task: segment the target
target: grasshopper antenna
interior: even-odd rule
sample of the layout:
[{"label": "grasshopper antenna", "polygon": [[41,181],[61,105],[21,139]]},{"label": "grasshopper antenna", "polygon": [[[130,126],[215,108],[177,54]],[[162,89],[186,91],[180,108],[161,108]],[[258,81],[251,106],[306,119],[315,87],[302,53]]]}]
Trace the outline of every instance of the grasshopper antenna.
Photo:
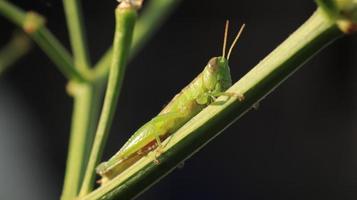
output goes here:
[{"label": "grasshopper antenna", "polygon": [[229,20],[226,20],[225,27],[224,35],[223,48],[222,53],[222,57],[225,58],[226,50],[227,39],[228,33],[229,24]]},{"label": "grasshopper antenna", "polygon": [[243,24],[240,29],[231,46],[230,47],[229,52],[228,50],[227,60],[229,60],[231,53],[239,38],[243,31],[245,27],[245,24]]}]

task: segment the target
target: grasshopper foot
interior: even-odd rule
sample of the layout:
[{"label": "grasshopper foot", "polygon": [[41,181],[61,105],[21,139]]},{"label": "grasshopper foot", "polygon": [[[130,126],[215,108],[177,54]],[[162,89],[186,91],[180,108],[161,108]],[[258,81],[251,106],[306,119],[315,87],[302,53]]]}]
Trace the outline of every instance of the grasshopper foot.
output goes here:
[{"label": "grasshopper foot", "polygon": [[238,100],[240,101],[244,101],[245,100],[245,96],[241,94],[238,94]]},{"label": "grasshopper foot", "polygon": [[243,94],[232,92],[225,92],[220,95],[225,95],[225,96],[237,98],[239,101],[244,101],[245,100],[245,96]]},{"label": "grasshopper foot", "polygon": [[162,153],[162,145],[159,145],[157,149],[155,150],[155,154],[154,163],[156,164],[160,164],[160,162],[158,158],[159,158],[159,157]]}]

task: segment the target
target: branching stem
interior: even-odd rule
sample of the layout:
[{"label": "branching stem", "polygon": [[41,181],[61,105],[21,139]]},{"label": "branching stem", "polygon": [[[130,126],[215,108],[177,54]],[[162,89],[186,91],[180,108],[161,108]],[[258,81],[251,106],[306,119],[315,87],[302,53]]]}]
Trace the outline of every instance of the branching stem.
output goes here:
[{"label": "branching stem", "polygon": [[87,79],[78,70],[73,67],[73,61],[70,54],[68,52],[62,45],[44,25],[44,18],[38,14],[34,12],[25,12],[11,3],[6,0],[0,0],[0,13],[17,25],[25,30],[29,35],[41,48],[47,55],[56,65],[63,74],[70,80],[84,81]]},{"label": "branching stem", "polygon": [[120,92],[125,71],[127,58],[129,53],[134,27],[137,15],[135,8],[129,7],[120,8],[121,3],[115,11],[116,19],[116,25],[113,45],[114,47],[113,51],[115,56],[113,56],[110,70],[108,83],[103,106],[93,145],[83,183],[80,192],[80,196],[87,194],[92,190],[95,176],[95,168],[101,157],[104,147],[112,122],[116,110],[117,102]]}]

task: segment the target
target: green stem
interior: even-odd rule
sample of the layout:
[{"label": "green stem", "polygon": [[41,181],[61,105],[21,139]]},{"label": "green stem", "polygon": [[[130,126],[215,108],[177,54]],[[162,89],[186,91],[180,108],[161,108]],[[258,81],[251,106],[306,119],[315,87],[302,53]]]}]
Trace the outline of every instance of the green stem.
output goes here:
[{"label": "green stem", "polygon": [[291,75],[320,50],[325,47],[343,34],[336,25],[335,22],[327,18],[325,14],[318,10],[296,31],[284,42],[256,66],[230,88],[227,92],[239,94],[244,94],[246,100],[240,101],[236,98],[227,99],[221,96],[218,101],[225,101],[224,105],[218,106],[212,105],[207,107],[163,143],[164,147],[162,155],[158,158],[160,164],[153,163],[155,155],[151,154],[141,159],[127,170],[120,174],[111,181],[84,197],[80,200],[103,199],[131,199],[140,194],[174,169],[180,163],[187,159],[218,135],[231,124],[251,109],[255,103],[259,102]]},{"label": "green stem", "polygon": [[33,39],[38,45],[56,65],[59,69],[69,80],[86,81],[86,79],[77,69],[73,67],[73,61],[70,55],[67,51],[61,44],[53,35],[52,33],[45,28],[41,28],[36,32],[35,32],[30,35]]},{"label": "green stem", "polygon": [[30,41],[28,37],[24,34],[19,32],[16,32],[8,44],[1,49],[0,52],[0,75],[1,75],[15,62],[21,57],[29,51],[30,47]]},{"label": "green stem", "polygon": [[71,57],[67,50],[63,47],[61,43],[53,36],[51,32],[46,29],[43,24],[44,20],[41,16],[33,12],[24,12],[19,8],[13,5],[9,2],[5,0],[0,0],[0,14],[4,15],[8,19],[25,30],[30,36],[42,49],[48,56],[56,65],[63,74],[69,79],[74,79],[79,81],[83,81],[87,79],[77,70],[73,66],[73,62]]},{"label": "green stem", "polygon": [[115,12],[116,18],[116,26],[113,45],[114,47],[114,56],[112,58],[112,62],[110,70],[108,83],[103,106],[91,153],[84,179],[80,192],[80,196],[84,195],[90,192],[92,189],[95,176],[95,168],[101,157],[104,147],[112,122],[121,88],[126,66],[126,63],[130,48],[134,26],[137,14],[135,8],[129,5],[125,1],[119,5]]},{"label": "green stem", "polygon": [[[100,98],[98,87],[89,83],[80,84],[71,82],[70,85],[74,86],[74,109],[72,119],[72,126],[70,134],[70,143],[68,151],[68,155],[64,183],[61,199],[64,200],[69,200],[75,198],[78,194],[83,178],[86,166],[89,158],[90,150],[94,138],[95,126],[97,120]],[[81,0],[63,0],[66,17],[74,59],[74,65],[83,73],[87,72],[90,65],[88,50],[87,46],[84,26],[82,14]]]},{"label": "green stem", "polygon": [[[182,0],[150,0],[147,6],[141,15],[135,26],[135,30],[131,47],[130,57],[133,57],[145,44],[153,35],[157,30],[163,23],[167,17]],[[95,76],[101,78],[105,78],[109,70],[112,53],[112,48],[109,48],[104,55],[96,65],[93,72]]]},{"label": "green stem", "polygon": [[66,17],[67,25],[69,32],[72,49],[74,57],[75,66],[81,70],[87,70],[90,66],[89,56],[87,44],[86,40],[85,29],[83,19],[82,11],[81,0],[63,0]]},{"label": "green stem", "polygon": [[72,125],[70,135],[70,140],[64,184],[61,199],[64,200],[70,200],[75,198],[78,194],[83,178],[85,167],[87,163],[95,130],[95,126],[97,119],[99,107],[99,88],[96,87],[87,83],[80,83],[70,82],[68,86],[69,93],[71,93],[74,97],[74,106],[72,118]]},{"label": "green stem", "polygon": [[331,19],[336,21],[338,26],[343,32],[348,33],[353,33],[357,31],[357,1],[353,0],[315,0],[316,2],[319,6]]},{"label": "green stem", "polygon": [[170,13],[177,7],[181,0],[151,0],[148,4],[146,10],[142,14],[135,27],[135,31],[133,39],[130,57],[135,56],[137,52],[141,50],[141,49],[154,34],[167,18]]},{"label": "green stem", "polygon": [[26,13],[17,7],[8,2],[4,0],[0,0],[0,13],[3,15],[18,26],[22,27],[24,21],[26,17]]}]

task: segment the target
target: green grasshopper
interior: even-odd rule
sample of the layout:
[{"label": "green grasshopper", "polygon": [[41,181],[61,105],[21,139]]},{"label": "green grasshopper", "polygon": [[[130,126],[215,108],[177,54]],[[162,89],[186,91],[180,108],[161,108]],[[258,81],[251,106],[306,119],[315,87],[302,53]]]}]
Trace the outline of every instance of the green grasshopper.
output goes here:
[{"label": "green grasshopper", "polygon": [[96,170],[102,178],[99,182],[103,184],[113,178],[142,157],[154,150],[157,152],[156,156],[160,155],[160,151],[162,147],[161,141],[165,140],[168,137],[215,100],[219,95],[236,96],[243,101],[244,96],[224,92],[232,85],[230,70],[228,63],[232,50],[246,25],[243,24],[233,42],[226,57],[226,53],[225,55],[229,22],[227,19],[225,27],[223,49],[222,56],[211,58],[202,72],[188,85],[178,94],[163,109],[159,114],[136,131],[118,152],[106,162],[101,163]]}]

